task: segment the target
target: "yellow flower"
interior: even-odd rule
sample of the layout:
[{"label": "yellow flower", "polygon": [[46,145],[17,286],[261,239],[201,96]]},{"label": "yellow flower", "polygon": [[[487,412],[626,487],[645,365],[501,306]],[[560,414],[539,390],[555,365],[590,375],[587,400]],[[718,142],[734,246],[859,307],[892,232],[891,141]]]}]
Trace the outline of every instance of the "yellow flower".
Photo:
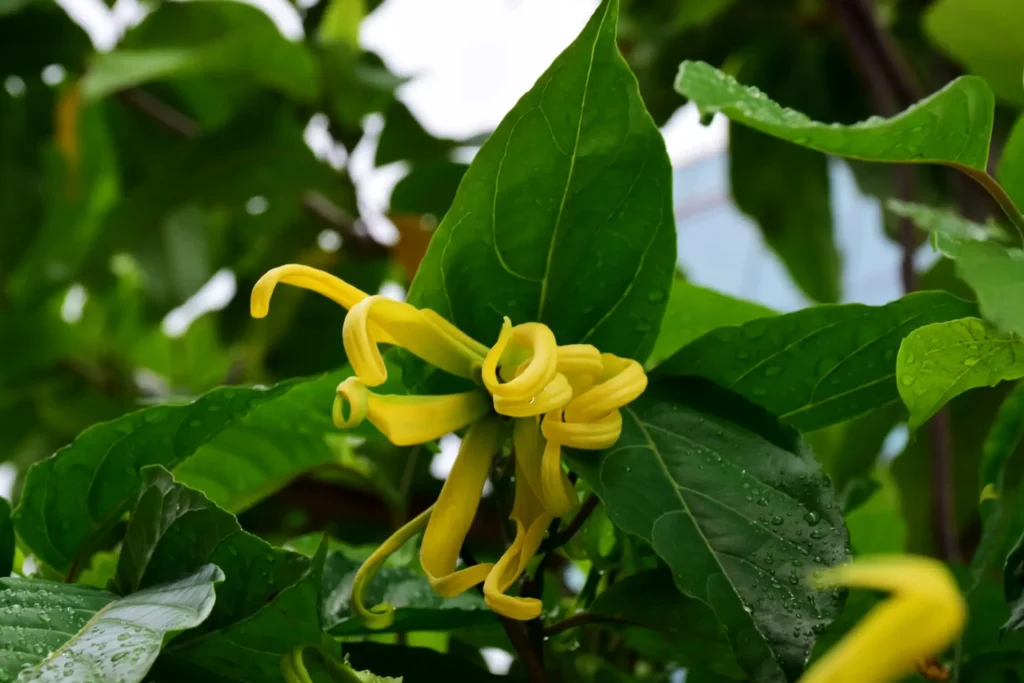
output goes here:
[{"label": "yellow flower", "polygon": [[[559,346],[550,328],[538,322],[526,322],[515,326],[505,317],[498,340],[488,349],[434,312],[366,293],[325,272],[299,265],[285,265],[267,272],[253,288],[250,311],[255,318],[266,317],[275,285],[284,283],[316,291],[348,309],[343,326],[343,344],[354,374],[338,386],[332,414],[338,428],[350,428],[367,419],[397,446],[424,443],[468,427],[455,462],[435,504],[393,534],[362,566],[353,582],[353,609],[370,628],[386,628],[394,621],[393,609],[387,604],[368,609],[362,604],[366,587],[383,562],[405,542],[422,531],[421,564],[434,591],[450,598],[482,583],[485,600],[494,611],[514,619],[526,620],[540,616],[540,600],[507,595],[537,551],[551,521],[572,511],[579,498],[562,465],[562,447],[599,451],[614,444],[621,434],[622,418],[619,409],[641,395],[648,381],[641,365],[583,344]],[[515,460],[515,500],[511,516],[516,526],[515,540],[496,563],[457,568],[460,551],[480,502],[482,490],[493,461],[511,439]],[[475,381],[479,388],[462,393],[437,396],[403,396],[375,394],[368,389],[385,383],[388,372],[379,348],[383,344],[399,346],[447,373]]]},{"label": "yellow flower", "polygon": [[927,558],[910,556],[884,556],[864,560],[827,570],[818,580],[819,587],[844,586],[889,591],[893,596],[878,606],[833,648],[814,664],[801,679],[799,683],[885,683],[899,680],[915,671],[919,663],[947,648],[961,631],[966,612],[964,601],[950,572],[941,562]]}]

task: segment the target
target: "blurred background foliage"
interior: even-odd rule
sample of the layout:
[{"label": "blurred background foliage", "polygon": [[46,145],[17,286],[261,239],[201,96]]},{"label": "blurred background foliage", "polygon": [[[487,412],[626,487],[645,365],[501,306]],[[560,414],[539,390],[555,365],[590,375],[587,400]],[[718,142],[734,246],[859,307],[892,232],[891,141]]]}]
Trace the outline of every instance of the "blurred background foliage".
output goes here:
[{"label": "blurred background foliage", "polygon": [[[0,0],[0,457],[11,480],[89,427],[145,405],[185,400],[218,385],[266,383],[333,370],[344,364],[339,311],[330,301],[297,290],[278,293],[272,325],[249,320],[247,292],[264,270],[294,261],[330,270],[369,292],[402,293],[414,274],[432,230],[451,202],[469,155],[482,138],[444,139],[430,135],[400,98],[405,80],[359,43],[359,23],[380,4],[369,0],[325,0],[297,4],[305,38],[286,39],[259,7],[219,0],[144,3],[144,15],[112,49],[97,50],[64,6],[45,0]],[[1017,0],[633,0],[624,3],[619,46],[638,78],[647,105],[659,126],[686,104],[671,87],[683,59],[707,60],[817,120],[848,123],[898,111],[965,72],[983,75],[998,95],[994,149],[997,153],[1024,103],[1021,77],[1023,6]],[[440,484],[430,471],[434,453],[396,448],[369,437],[311,444],[328,452],[320,465],[256,505],[246,500],[243,525],[280,539],[328,527],[346,541],[369,542],[435,496]],[[839,301],[844,263],[834,237],[833,185],[825,157],[732,125],[729,148],[731,194],[736,207],[752,218],[798,288],[813,302]],[[891,406],[809,437],[844,494],[855,549],[931,551],[928,451],[933,435],[923,435],[905,447],[894,434],[906,416]],[[937,167],[852,166],[860,190],[880,199],[895,197],[948,206],[978,221],[995,214],[986,197],[957,175]],[[977,543],[976,491],[984,441],[1004,389],[992,389],[952,402],[945,438],[955,454],[964,550]],[[398,239],[381,241],[370,228],[346,160],[366,136],[377,139],[374,164],[402,169],[387,212]],[[965,292],[946,262],[925,273],[918,267],[923,238],[888,215],[885,229],[903,251],[902,285]],[[595,516],[578,542],[624,551],[604,517]],[[471,543],[501,545],[499,516],[485,505]],[[600,660],[567,662],[583,680],[622,680]],[[635,648],[679,658],[668,645],[628,632],[622,634]],[[634,570],[651,564],[627,547]],[[310,135],[330,138],[314,153]],[[367,121],[383,119],[383,127],[368,133]]]}]

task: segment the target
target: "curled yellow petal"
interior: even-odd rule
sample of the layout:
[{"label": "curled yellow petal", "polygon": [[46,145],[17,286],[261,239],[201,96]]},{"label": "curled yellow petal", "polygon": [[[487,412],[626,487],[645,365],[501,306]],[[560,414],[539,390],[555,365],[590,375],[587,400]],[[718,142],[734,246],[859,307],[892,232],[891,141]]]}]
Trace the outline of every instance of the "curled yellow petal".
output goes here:
[{"label": "curled yellow petal", "polygon": [[420,310],[409,304],[376,295],[364,299],[352,307],[345,319],[343,330],[345,350],[356,373],[368,386],[376,386],[386,381],[387,371],[378,347],[380,343],[394,343],[433,365],[458,376],[472,378],[475,370],[485,358],[466,345],[467,337],[460,332],[456,337],[451,335],[454,326],[437,324],[440,316]]},{"label": "curled yellow petal", "polygon": [[511,619],[526,620],[537,618],[541,614],[542,604],[540,600],[506,595],[507,591],[524,572],[530,560],[537,552],[553,516],[548,512],[529,482],[536,479],[536,472],[540,465],[537,448],[516,452],[516,483],[515,500],[511,517],[516,522],[516,534],[514,542],[501,557],[487,576],[484,586],[485,601],[491,609]]},{"label": "curled yellow petal", "polygon": [[621,412],[617,409],[600,418],[589,422],[568,422],[558,419],[557,413],[550,413],[545,418],[542,424],[543,436],[550,441],[555,441],[567,447],[588,450],[599,450],[608,448],[616,442],[621,434],[622,424]]},{"label": "curled yellow petal", "polygon": [[477,390],[457,394],[418,396],[414,395],[380,395],[370,392],[359,377],[349,377],[338,386],[332,413],[335,425],[343,429],[352,428],[367,419],[395,445],[404,446],[424,443],[461,429],[487,413],[490,409],[486,396]]},{"label": "curled yellow petal", "polygon": [[874,609],[845,637],[812,666],[801,679],[801,683],[885,683],[899,680],[913,672],[921,659],[943,652],[960,633],[966,613],[964,601],[949,570],[940,561],[914,556],[885,556],[861,561],[827,570],[818,580],[820,587],[841,586],[888,591],[893,595]]},{"label": "curled yellow petal", "polygon": [[420,554],[421,564],[433,589],[443,597],[453,597],[484,581],[493,565],[481,564],[456,571],[459,553],[476,513],[492,460],[501,445],[503,434],[501,421],[494,414],[482,418],[472,425],[463,440],[455,462],[434,506],[434,512],[425,531]]},{"label": "curled yellow petal", "polygon": [[364,604],[365,592],[370,582],[388,557],[399,550],[404,543],[425,529],[431,516],[433,507],[428,509],[401,527],[390,537],[362,564],[353,580],[351,601],[352,609],[366,627],[375,630],[387,628],[394,622],[394,609],[391,605],[383,603],[367,609]]},{"label": "curled yellow petal", "polygon": [[[547,326],[539,323],[526,323],[512,327],[510,319],[505,318],[499,339],[487,354],[482,367],[482,376],[485,386],[494,397],[508,400],[529,401],[538,395],[555,377],[558,361],[558,349],[554,335]],[[503,383],[498,372],[500,364],[511,364],[519,360],[518,356],[525,356],[514,377]]]},{"label": "curled yellow petal", "polygon": [[513,444],[516,469],[517,487],[524,482],[530,486],[537,497],[542,496],[542,488],[540,475],[542,456],[545,446],[545,442],[541,434],[540,422],[536,417],[515,420],[513,426]]},{"label": "curled yellow petal", "polygon": [[536,394],[527,399],[509,398],[498,396],[493,396],[493,403],[495,411],[502,415],[515,418],[521,418],[537,416],[561,408],[572,399],[573,389],[564,374],[556,373],[550,382],[546,385]]},{"label": "curled yellow petal", "polygon": [[250,310],[253,318],[263,318],[267,315],[271,298],[277,283],[284,283],[316,292],[334,301],[346,309],[351,309],[354,305],[368,296],[365,292],[326,272],[303,265],[287,264],[273,269],[264,274],[253,288],[250,301]]},{"label": "curled yellow petal", "polygon": [[633,360],[620,358],[611,354],[602,354],[605,371],[605,376],[601,382],[574,399],[565,409],[565,418],[566,422],[588,422],[599,418],[616,409],[626,405],[641,395],[647,386],[647,378],[641,365]]}]

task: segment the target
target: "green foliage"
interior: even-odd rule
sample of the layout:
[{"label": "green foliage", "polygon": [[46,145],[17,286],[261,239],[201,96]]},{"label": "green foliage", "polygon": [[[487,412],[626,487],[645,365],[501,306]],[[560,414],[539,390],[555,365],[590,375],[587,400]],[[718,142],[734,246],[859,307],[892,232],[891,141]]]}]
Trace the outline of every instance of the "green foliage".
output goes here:
[{"label": "green foliage", "polygon": [[813,572],[848,560],[848,539],[831,484],[795,433],[779,425],[772,416],[708,386],[684,392],[678,382],[656,384],[627,411],[619,443],[596,458],[584,453],[572,458],[573,466],[601,497],[613,521],[623,530],[644,539],[669,566],[680,590],[708,605],[724,625],[740,666],[757,680],[776,681],[796,679],[816,637],[841,608],[840,593],[812,591],[808,579]]},{"label": "green foliage", "polygon": [[868,161],[916,163],[942,163],[982,171],[986,169],[994,103],[992,92],[980,77],[962,77],[906,111],[890,119],[875,119],[847,126],[830,125],[814,121],[799,112],[781,107],[758,90],[742,86],[730,77],[706,64],[684,62],[680,67],[675,87],[681,94],[694,100],[704,113],[723,113],[731,119],[765,133],[799,145],[830,154]]},{"label": "green foliage", "polygon": [[0,611],[5,615],[0,629],[5,645],[0,661],[0,671],[7,680],[28,680],[49,682],[112,680],[141,683],[158,655],[165,634],[196,627],[206,619],[215,603],[214,584],[224,578],[217,566],[205,565],[189,575],[122,598],[97,589],[21,578],[3,578],[0,594]]},{"label": "green foliage", "polygon": [[873,307],[856,304],[819,306],[784,315],[752,321],[739,326],[720,328],[687,345],[658,368],[658,376],[702,376],[763,406],[800,430],[809,431],[841,422],[898,399],[896,376],[896,358],[902,338],[913,330],[933,322],[951,320],[971,315],[975,310],[974,305],[938,291],[912,294],[885,306]]},{"label": "green foliage", "polygon": [[1024,377],[1024,365],[1018,359],[1023,344],[1016,336],[1000,333],[977,317],[964,319],[927,325],[911,332],[902,343],[896,363],[897,385],[902,399],[910,410],[910,424],[912,428],[922,424],[952,398],[974,388],[994,385],[1002,381]]},{"label": "green foliage", "polygon": [[[490,344],[496,337],[504,315],[518,322],[536,321],[548,324],[561,343],[591,343],[605,352],[644,360],[653,346],[665,307],[675,261],[670,170],[663,139],[642,105],[637,86],[615,43],[618,0],[605,0],[578,37],[513,108],[483,146],[462,181],[452,206],[437,230],[409,292],[409,302],[438,311],[471,336]],[[598,251],[601,259],[588,257]]]},{"label": "green foliage", "polygon": [[[146,3],[146,16],[110,49],[97,50],[60,4],[0,0],[0,458],[17,477],[0,513],[0,680],[367,683],[524,680],[534,683],[662,683],[685,667],[689,683],[745,680],[794,683],[861,620],[879,596],[815,588],[818,572],[866,555],[911,552],[940,556],[954,566],[970,615],[958,643],[935,657],[955,681],[1011,681],[1024,677],[1024,382],[1018,355],[1023,334],[1024,131],[1020,8],[1006,0],[864,3],[603,0],[585,26],[490,134],[436,138],[394,93],[406,80],[361,46],[361,27],[380,2],[341,0],[296,5],[304,36],[288,39],[258,7],[220,0]],[[645,392],[622,411],[622,435],[605,451],[564,450],[582,503],[571,519],[551,520],[539,550],[508,594],[542,600],[541,617],[524,623],[498,619],[478,590],[442,599],[419,565],[419,540],[398,530],[438,498],[437,468],[451,445],[395,446],[370,424],[339,430],[331,411],[338,384],[353,376],[342,345],[353,333],[336,303],[281,285],[267,320],[251,320],[247,294],[264,271],[290,261],[321,268],[371,295],[404,286],[411,304],[433,310],[484,345],[492,344],[503,319],[548,324],[560,344],[583,344],[640,361],[651,372]],[[796,288],[820,304],[786,313],[684,280],[677,262],[673,171],[660,130],[685,99],[729,118],[728,175],[732,205],[752,219]],[[843,208],[825,154],[848,159],[863,190],[886,200],[908,271],[920,255],[908,221],[928,232],[940,260],[929,273],[903,273],[909,294],[883,305],[843,304],[853,245],[832,235]],[[494,562],[510,547],[509,512],[522,513],[514,454],[502,446],[462,551],[465,564]],[[470,390],[473,381],[425,374],[407,355],[387,351],[388,380],[373,393],[400,395]],[[352,609],[357,573],[383,542],[392,551],[362,592],[365,604],[395,606],[394,622],[374,631]],[[221,308],[173,329],[214,275],[238,289]],[[359,157],[400,177],[389,197],[373,196]],[[384,208],[399,233],[396,244],[378,243],[369,206]],[[508,677],[488,673],[481,648],[515,652]],[[917,165],[898,171],[859,161]],[[954,79],[947,57],[971,74]]]}]

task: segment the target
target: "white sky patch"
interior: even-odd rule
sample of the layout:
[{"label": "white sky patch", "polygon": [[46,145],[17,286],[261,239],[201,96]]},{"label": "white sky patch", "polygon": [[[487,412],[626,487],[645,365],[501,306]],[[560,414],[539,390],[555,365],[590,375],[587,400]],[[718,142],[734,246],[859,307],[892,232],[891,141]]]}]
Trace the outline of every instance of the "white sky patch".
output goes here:
[{"label": "white sky patch", "polygon": [[42,81],[47,85],[52,87],[60,84],[66,78],[66,72],[63,66],[56,64],[50,64],[43,68],[41,75]]},{"label": "white sky patch", "polygon": [[318,234],[317,239],[317,243],[320,249],[326,253],[333,253],[338,251],[342,245],[343,239],[340,233],[331,229],[325,229]]},{"label": "white sky patch", "polygon": [[9,95],[16,98],[24,94],[26,87],[24,80],[18,76],[14,75],[10,75],[4,80],[3,85],[4,88]]},{"label": "white sky patch", "polygon": [[10,501],[12,495],[15,481],[17,476],[18,468],[14,463],[8,462],[0,464],[0,496]]},{"label": "white sky patch", "polygon": [[318,159],[339,170],[345,166],[348,160],[348,153],[343,145],[336,143],[329,131],[329,120],[326,114],[319,112],[312,115],[304,131],[304,141]]},{"label": "white sky patch", "polygon": [[907,424],[900,424],[893,428],[884,439],[879,456],[879,461],[884,464],[888,464],[894,460],[896,456],[903,452],[909,442],[910,433]]},{"label": "white sky patch", "polygon": [[246,201],[245,208],[246,212],[251,215],[260,215],[266,212],[269,206],[268,200],[264,197],[259,195],[251,197]]},{"label": "white sky patch", "polygon": [[398,283],[393,281],[384,281],[379,288],[378,294],[379,294],[395,301],[404,302],[406,298],[406,291],[404,287]]},{"label": "white sky patch", "polygon": [[220,269],[199,290],[180,306],[169,312],[162,322],[162,330],[168,337],[177,338],[185,334],[193,322],[201,316],[207,313],[220,310],[227,306],[236,294],[237,285],[234,273],[228,269]]},{"label": "white sky patch", "polygon": [[673,167],[681,166],[706,156],[712,156],[724,153],[728,145],[728,121],[724,116],[716,115],[709,126],[703,126],[700,122],[700,116],[696,105],[690,102],[676,111],[661,129]]},{"label": "white sky patch", "polygon": [[69,288],[61,305],[60,314],[63,320],[70,324],[74,324],[80,321],[83,314],[84,307],[88,298],[87,292],[83,285],[79,283],[74,283]]},{"label": "white sky patch", "polygon": [[563,580],[566,586],[574,593],[578,594],[583,588],[586,582],[587,576],[585,572],[576,564],[569,564],[563,572]]},{"label": "white sky patch", "polygon": [[[447,479],[455,463],[462,440],[456,434],[449,434],[442,437],[439,441],[440,452],[434,455],[429,468],[430,474],[435,478],[443,481]],[[487,497],[493,493],[493,483],[488,479],[484,484],[482,491],[482,497]]]},{"label": "white sky patch", "polygon": [[490,672],[495,675],[507,675],[513,662],[513,656],[508,652],[499,648],[489,647],[481,648],[480,652]]}]

